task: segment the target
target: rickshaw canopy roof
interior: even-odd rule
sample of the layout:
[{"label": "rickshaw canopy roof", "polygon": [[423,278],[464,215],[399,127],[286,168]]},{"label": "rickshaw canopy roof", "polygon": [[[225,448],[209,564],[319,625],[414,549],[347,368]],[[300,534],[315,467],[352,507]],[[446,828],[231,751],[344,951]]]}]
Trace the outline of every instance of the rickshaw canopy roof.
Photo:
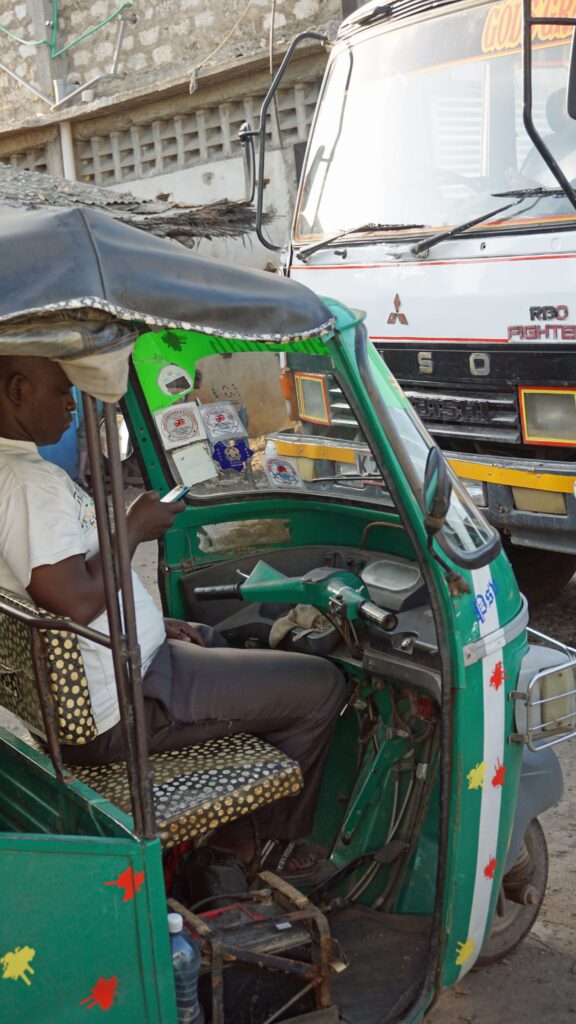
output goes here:
[{"label": "rickshaw canopy roof", "polygon": [[[304,286],[271,273],[241,268],[198,256],[179,245],[123,224],[106,214],[87,208],[50,207],[35,209],[0,205],[0,330],[8,321],[32,319],[40,314],[63,313],[84,308],[100,310],[117,319],[161,327],[183,328],[228,337],[275,342],[314,336],[330,331],[334,322],[324,303]],[[95,351],[92,342],[85,351]]]}]

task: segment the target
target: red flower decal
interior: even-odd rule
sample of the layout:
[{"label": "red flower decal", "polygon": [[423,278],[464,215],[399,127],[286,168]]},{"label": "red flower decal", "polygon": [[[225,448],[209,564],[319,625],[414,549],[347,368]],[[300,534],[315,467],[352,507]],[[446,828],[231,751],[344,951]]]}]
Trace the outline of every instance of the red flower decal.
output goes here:
[{"label": "red flower decal", "polygon": [[497,862],[496,858],[493,855],[484,869],[484,876],[488,879],[493,879]]},{"label": "red flower decal", "polygon": [[506,772],[506,766],[501,763],[498,757],[495,768],[495,772],[491,781],[492,787],[496,788],[498,787],[502,787],[504,784]]},{"label": "red flower decal", "polygon": [[498,691],[508,676],[504,669],[502,661],[498,661],[493,670],[490,679],[489,685],[497,691]]},{"label": "red flower decal", "polygon": [[114,880],[104,883],[107,886],[116,886],[124,891],[123,903],[133,899],[140,890],[144,881],[145,872],[134,872],[131,866],[130,866]]},{"label": "red flower decal", "polygon": [[117,983],[117,977],[115,976],[109,979],[100,978],[93,988],[89,996],[82,1000],[80,1004],[88,1004],[88,1008],[93,1008],[98,1005],[102,1010],[107,1011],[112,1007],[116,993]]}]

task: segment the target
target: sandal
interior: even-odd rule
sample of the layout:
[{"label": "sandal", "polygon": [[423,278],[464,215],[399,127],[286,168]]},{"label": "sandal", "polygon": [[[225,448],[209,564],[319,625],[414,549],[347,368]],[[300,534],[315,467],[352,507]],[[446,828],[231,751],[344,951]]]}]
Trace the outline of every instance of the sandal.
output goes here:
[{"label": "sandal", "polygon": [[333,874],[335,869],[331,862],[325,858],[325,850],[307,843],[285,842],[270,840],[263,845],[260,863],[260,870],[269,870],[287,881],[314,883],[318,884]]}]

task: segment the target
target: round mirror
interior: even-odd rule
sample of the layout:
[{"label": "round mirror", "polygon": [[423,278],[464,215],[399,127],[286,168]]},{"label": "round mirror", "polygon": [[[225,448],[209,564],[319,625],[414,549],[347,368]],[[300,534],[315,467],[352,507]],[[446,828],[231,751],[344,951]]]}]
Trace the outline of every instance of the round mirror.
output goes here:
[{"label": "round mirror", "polygon": [[[121,413],[116,413],[116,420],[119,442],[120,454],[121,462],[129,458],[133,451],[132,443],[131,442],[127,425]],[[99,424],[99,437],[101,450],[105,458],[108,458],[108,450],[105,423],[103,418]]]}]

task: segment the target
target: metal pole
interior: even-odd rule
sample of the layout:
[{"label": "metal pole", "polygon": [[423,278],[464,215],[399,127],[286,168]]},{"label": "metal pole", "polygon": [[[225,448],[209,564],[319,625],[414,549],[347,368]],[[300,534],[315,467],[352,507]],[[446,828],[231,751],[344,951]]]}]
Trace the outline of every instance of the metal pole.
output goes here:
[{"label": "metal pole", "polygon": [[116,539],[116,551],[125,633],[127,641],[127,662],[130,684],[129,697],[132,703],[132,718],[136,759],[142,803],[143,826],[144,834],[150,836],[155,834],[155,823],[151,771],[149,761],[142,686],[140,650],[137,633],[132,581],[132,575],[125,506],[123,477],[119,446],[116,407],[111,403],[105,403],[104,412]]},{"label": "metal pole", "polygon": [[111,525],[106,499],[102,458],[100,447],[95,405],[95,400],[83,393],[83,405],[86,430],[88,454],[92,468],[92,480],[96,512],[100,554],[102,565],[109,628],[112,645],[112,654],[115,673],[132,807],[136,832],[149,835],[154,833],[144,832],[144,821],[142,791],[136,750],[128,668],[127,640],[122,631]]}]

